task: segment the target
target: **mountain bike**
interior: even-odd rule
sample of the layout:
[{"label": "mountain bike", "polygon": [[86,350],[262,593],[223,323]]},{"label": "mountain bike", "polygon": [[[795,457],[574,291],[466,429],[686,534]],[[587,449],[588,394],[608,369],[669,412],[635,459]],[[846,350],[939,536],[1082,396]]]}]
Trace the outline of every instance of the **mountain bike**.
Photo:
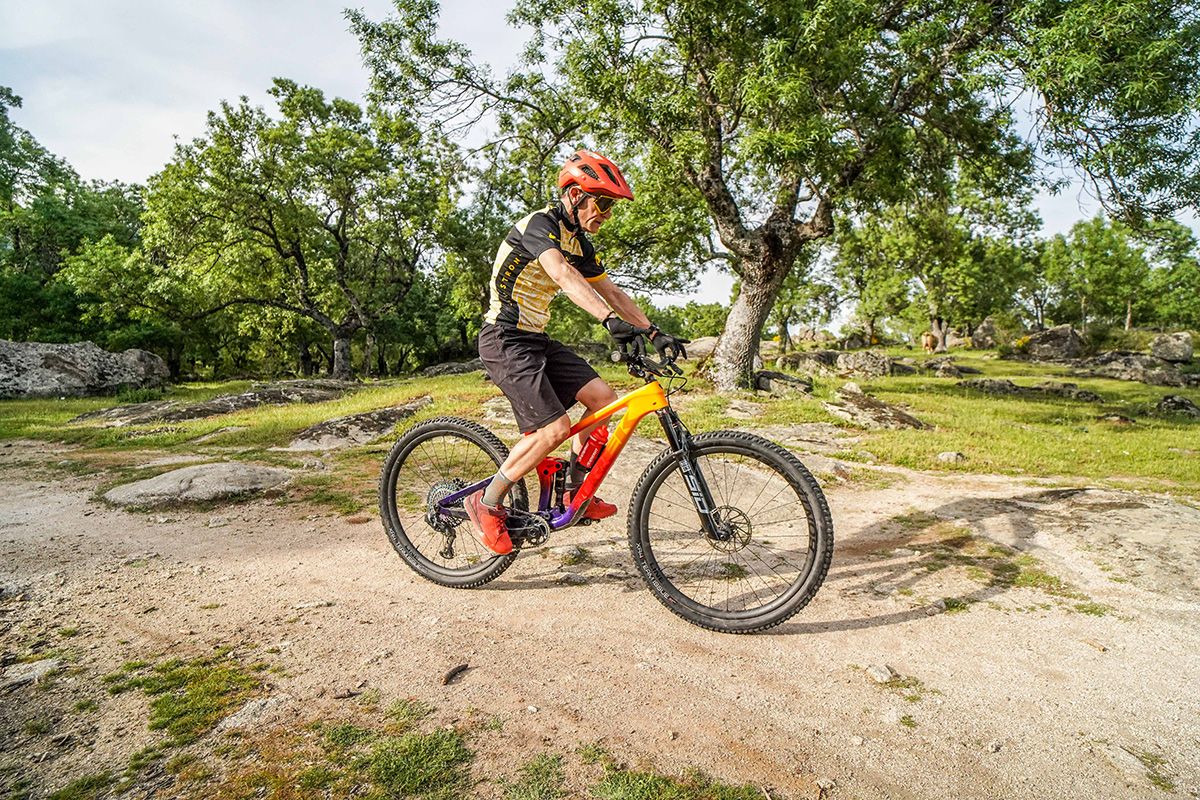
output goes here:
[{"label": "mountain bike", "polygon": [[833,526],[827,502],[817,482],[796,456],[770,440],[742,431],[715,431],[692,436],[669,402],[687,380],[672,357],[659,361],[648,357],[639,339],[613,356],[646,384],[576,423],[570,435],[625,411],[578,491],[565,504],[567,460],[550,455],[536,468],[539,494],[532,508],[524,479],[514,484],[506,502],[513,553],[497,556],[482,544],[462,505],[464,499],[487,484],[507,455],[507,448],[492,432],[474,421],[452,417],[431,419],[413,426],[396,441],[383,465],[379,488],[381,518],[391,543],[404,561],[422,577],[447,587],[478,588],[502,575],[523,549],[544,545],[555,531],[593,523],[583,513],[642,419],[653,413],[661,424],[668,446],[645,468],[630,499],[627,522],[628,538],[633,560],[652,593],[666,608],[691,623],[719,632],[750,633],[776,626],[793,616],[813,598],[827,574],[833,551]]}]

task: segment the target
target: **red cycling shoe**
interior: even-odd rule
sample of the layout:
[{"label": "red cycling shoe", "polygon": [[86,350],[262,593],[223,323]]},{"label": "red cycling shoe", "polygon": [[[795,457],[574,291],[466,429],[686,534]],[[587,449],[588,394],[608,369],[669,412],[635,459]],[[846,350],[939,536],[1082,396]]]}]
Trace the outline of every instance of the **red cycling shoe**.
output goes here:
[{"label": "red cycling shoe", "polygon": [[512,552],[513,546],[506,526],[507,512],[503,507],[491,507],[482,502],[483,490],[479,490],[464,500],[464,507],[471,521],[481,536],[483,544],[492,551],[500,555],[506,555]]},{"label": "red cycling shoe", "polygon": [[[583,516],[587,519],[599,520],[607,518],[616,514],[618,509],[614,504],[604,501],[597,497],[593,496],[588,504]],[[567,491],[564,496],[564,503],[569,506],[571,502],[572,492]]]}]

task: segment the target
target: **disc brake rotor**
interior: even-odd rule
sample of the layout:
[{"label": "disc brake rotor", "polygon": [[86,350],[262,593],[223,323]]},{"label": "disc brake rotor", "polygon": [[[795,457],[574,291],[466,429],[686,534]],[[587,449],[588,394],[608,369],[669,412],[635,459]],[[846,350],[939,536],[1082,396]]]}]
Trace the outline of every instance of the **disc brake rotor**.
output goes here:
[{"label": "disc brake rotor", "polygon": [[726,553],[731,553],[739,551],[749,544],[752,534],[752,524],[747,514],[738,508],[730,506],[722,506],[715,509],[713,516],[717,521],[717,525],[723,535],[721,539],[714,539],[710,537],[708,541],[713,548]]}]

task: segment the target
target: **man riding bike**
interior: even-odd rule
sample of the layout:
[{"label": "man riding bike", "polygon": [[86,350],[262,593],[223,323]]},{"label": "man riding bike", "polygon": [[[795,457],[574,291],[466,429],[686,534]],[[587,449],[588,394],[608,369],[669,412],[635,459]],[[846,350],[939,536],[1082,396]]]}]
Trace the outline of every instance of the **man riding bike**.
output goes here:
[{"label": "man riding bike", "polygon": [[[617,343],[628,343],[646,331],[659,354],[685,355],[683,345],[688,341],[660,331],[621,288],[608,278],[587,235],[596,233],[610,217],[617,200],[633,200],[633,192],[615,164],[598,153],[581,149],[567,159],[558,176],[559,203],[527,215],[513,226],[496,252],[490,288],[490,305],[479,338],[479,351],[487,373],[508,398],[524,438],[516,444],[487,487],[468,497],[463,505],[486,547],[501,555],[512,551],[502,500],[510,488],[569,437],[571,424],[566,409],[580,401],[590,415],[617,399],[615,393],[585,360],[545,334],[551,300],[560,291],[602,323]],[[587,469],[578,459],[597,424],[580,432],[572,442],[567,499],[579,488]],[[616,513],[616,506],[594,497],[583,516],[601,520]]]}]

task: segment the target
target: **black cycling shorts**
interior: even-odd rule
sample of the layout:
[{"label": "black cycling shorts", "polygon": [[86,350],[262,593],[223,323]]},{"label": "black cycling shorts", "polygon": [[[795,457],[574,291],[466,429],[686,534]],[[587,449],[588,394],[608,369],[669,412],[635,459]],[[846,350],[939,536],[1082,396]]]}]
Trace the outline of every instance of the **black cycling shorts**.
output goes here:
[{"label": "black cycling shorts", "polygon": [[542,333],[525,331],[506,325],[485,324],[479,336],[479,352],[488,375],[511,402],[515,418],[522,433],[528,433],[539,429],[561,416],[575,403],[578,392],[599,375],[586,361],[561,343]]}]

